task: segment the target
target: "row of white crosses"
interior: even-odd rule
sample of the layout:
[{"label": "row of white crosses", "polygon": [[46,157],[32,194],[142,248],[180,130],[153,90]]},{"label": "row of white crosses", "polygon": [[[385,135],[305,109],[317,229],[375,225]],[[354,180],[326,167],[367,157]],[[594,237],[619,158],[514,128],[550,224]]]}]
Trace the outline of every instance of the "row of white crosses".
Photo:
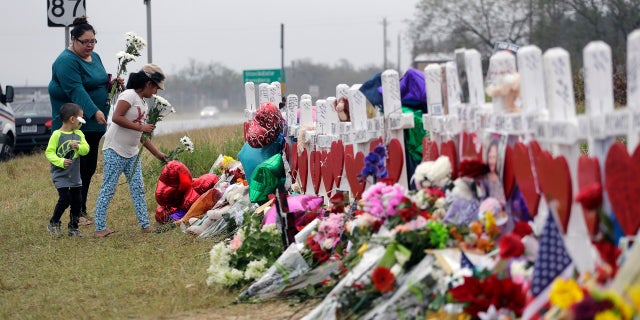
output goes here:
[{"label": "row of white crosses", "polygon": [[[301,171],[297,170],[297,177],[293,177],[300,185],[304,193],[315,193],[312,183],[312,166],[318,163],[313,161],[311,154],[315,151],[318,157],[321,151],[330,152],[332,144],[339,141],[344,146],[353,150],[353,154],[361,153],[365,156],[369,151],[371,142],[380,138],[384,143],[396,138],[399,142],[394,145],[404,146],[403,129],[414,127],[413,114],[402,114],[399,80],[399,74],[393,70],[387,70],[382,75],[383,99],[383,115],[371,119],[367,119],[366,98],[360,90],[360,83],[349,86],[345,84],[336,85],[336,96],[316,100],[316,120],[313,119],[313,106],[312,97],[307,94],[301,95],[299,100],[297,95],[291,94],[287,96],[286,103],[287,138],[290,142],[296,139],[300,150],[304,147],[306,155],[297,161],[309,161],[306,165],[306,179],[300,178]],[[281,97],[274,91],[279,87],[277,82],[270,85],[262,83],[259,87],[259,104],[268,101],[276,103]],[[334,189],[352,192],[344,168],[340,181],[334,181],[332,190],[327,190],[324,183],[320,183],[318,195],[329,196]],[[244,85],[247,104],[246,113],[247,119],[251,119],[255,114],[256,110],[253,104],[255,100],[254,84],[249,82]],[[340,122],[334,106],[335,101],[346,97],[349,102],[350,122]],[[407,187],[406,161],[402,147],[402,170],[400,174],[399,182]],[[320,164],[320,170],[326,170],[326,158]],[[297,148],[291,148],[291,152],[298,152]]]},{"label": "row of white crosses", "polygon": [[[560,48],[549,49],[543,55],[540,49],[534,46],[519,48],[517,56],[517,71],[520,75],[520,99],[523,108],[523,112],[507,114],[499,98],[494,100],[490,108],[473,98],[473,93],[484,87],[482,81],[472,77],[473,68],[480,63],[473,60],[474,53],[465,53],[465,64],[470,96],[468,103],[458,102],[454,96],[452,100],[448,93],[459,94],[456,87],[459,80],[452,71],[451,61],[443,65],[431,64],[425,68],[425,82],[430,113],[424,117],[425,129],[430,131],[431,139],[439,143],[454,139],[461,132],[469,131],[481,134],[486,131],[518,136],[521,142],[536,140],[545,148],[549,148],[553,156],[563,156],[567,161],[572,179],[573,198],[579,190],[577,165],[580,152],[580,144],[587,141],[589,146],[589,155],[598,159],[603,179],[607,154],[616,137],[626,136],[629,154],[636,149],[640,135],[640,29],[628,36],[627,67],[627,108],[614,109],[611,49],[606,43],[599,41],[590,42],[583,50],[585,84],[586,114],[576,115],[570,59],[567,51]],[[575,200],[572,204],[565,240],[575,264],[581,272],[593,270],[594,262],[588,249],[590,240],[581,206]],[[516,72],[516,58],[510,54],[497,54],[492,57],[491,64],[498,67],[497,74]],[[640,263],[624,265],[631,275],[638,275]],[[538,210],[542,216],[548,211],[543,196]],[[605,196],[604,211],[611,215],[611,205]],[[442,99],[442,87],[447,88],[447,102]],[[628,282],[626,278],[616,282],[618,286]],[[640,246],[636,246],[635,256],[640,256]],[[606,181],[602,181],[603,189]]]}]

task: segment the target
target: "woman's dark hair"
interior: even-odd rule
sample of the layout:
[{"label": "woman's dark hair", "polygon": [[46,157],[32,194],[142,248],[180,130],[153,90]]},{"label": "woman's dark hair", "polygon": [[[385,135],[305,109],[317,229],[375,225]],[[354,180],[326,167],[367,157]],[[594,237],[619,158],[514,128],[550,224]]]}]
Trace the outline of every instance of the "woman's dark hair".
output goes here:
[{"label": "woman's dark hair", "polygon": [[87,19],[86,16],[80,16],[82,17],[75,18],[72,25],[73,27],[74,28],[70,31],[70,35],[76,39],[77,39],[81,36],[86,32],[89,31],[93,32],[95,36],[96,33],[93,27],[89,24]]},{"label": "woman's dark hair", "polygon": [[144,89],[148,81],[154,81],[142,70],[139,71],[134,73],[130,73],[126,86],[127,89],[135,89],[133,90]]},{"label": "woman's dark hair", "polygon": [[61,108],[59,113],[60,119],[64,122],[68,121],[72,116],[75,116],[79,114],[82,109],[80,106],[74,103],[66,103],[61,106]]}]

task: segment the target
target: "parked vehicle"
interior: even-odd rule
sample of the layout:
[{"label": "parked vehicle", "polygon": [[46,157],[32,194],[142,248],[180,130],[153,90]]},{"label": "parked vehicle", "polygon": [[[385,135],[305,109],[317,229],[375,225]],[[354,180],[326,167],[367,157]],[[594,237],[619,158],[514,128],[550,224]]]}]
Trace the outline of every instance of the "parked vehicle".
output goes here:
[{"label": "parked vehicle", "polygon": [[2,92],[2,88],[0,85],[0,161],[11,158],[13,155],[15,145],[16,137],[15,121],[13,111],[9,103],[13,101],[14,93],[14,88],[11,86],[6,86],[5,93]]},{"label": "parked vehicle", "polygon": [[51,105],[50,100],[23,101],[17,101],[12,103],[12,107],[14,112],[15,122],[17,135],[16,137],[15,152],[29,152],[42,150],[46,149],[47,144],[52,132],[51,129],[52,124],[51,111]]},{"label": "parked vehicle", "polygon": [[217,107],[213,106],[206,106],[201,110],[200,115],[203,118],[210,118],[215,116],[219,113],[219,109]]}]

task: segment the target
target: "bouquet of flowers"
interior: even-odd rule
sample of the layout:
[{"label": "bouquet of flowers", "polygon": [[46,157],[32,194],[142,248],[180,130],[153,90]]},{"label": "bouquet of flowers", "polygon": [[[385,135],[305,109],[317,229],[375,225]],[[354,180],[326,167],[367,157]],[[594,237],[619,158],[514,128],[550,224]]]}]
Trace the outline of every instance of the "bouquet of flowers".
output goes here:
[{"label": "bouquet of flowers", "polygon": [[432,255],[428,255],[423,258],[421,262],[414,267],[407,273],[398,279],[397,284],[398,289],[394,292],[392,296],[382,302],[362,317],[362,319],[415,319],[426,318],[429,311],[439,310],[443,303],[443,295],[446,289],[445,273],[438,265]]},{"label": "bouquet of flowers", "polygon": [[[303,228],[295,237],[297,242],[291,245],[268,271],[263,277],[241,294],[241,299],[254,298],[269,298],[280,294],[287,290],[286,294],[300,293],[312,297],[316,292],[315,288],[319,285],[326,284],[326,280],[332,276],[338,269],[340,257],[343,253],[345,243],[343,235],[345,222],[345,213],[332,213],[327,216],[316,219]],[[325,268],[318,268],[325,264],[329,266]],[[329,288],[324,285],[324,289]]]},{"label": "bouquet of flowers", "polygon": [[184,136],[179,140],[180,144],[170,151],[167,154],[166,162],[168,162],[172,160],[175,160],[179,154],[185,151],[189,151],[187,152],[192,153],[194,152],[194,145],[190,138],[188,136]]},{"label": "bouquet of flowers", "polygon": [[526,289],[522,284],[515,282],[511,277],[501,278],[495,274],[491,274],[485,277],[479,276],[466,276],[463,283],[449,290],[448,294],[452,303],[462,304],[463,312],[473,317],[497,319],[501,316],[506,316],[512,319],[521,315],[526,305]]},{"label": "bouquet of flowers", "polygon": [[545,318],[556,319],[635,319],[638,315],[640,308],[640,285],[636,284],[629,287],[626,291],[624,295],[612,290],[608,290],[595,286],[592,282],[593,279],[587,279],[586,284],[581,284],[573,279],[566,279],[558,278],[551,285],[551,290],[549,294],[551,304],[553,308],[545,314]]},{"label": "bouquet of flowers", "polygon": [[211,264],[207,270],[208,276],[207,285],[220,284],[229,287],[236,287],[260,278],[282,253],[281,236],[275,224],[266,225],[261,228],[262,215],[247,213],[242,226],[230,242],[220,242],[214,245],[210,252]]},{"label": "bouquet of flowers", "polygon": [[[167,100],[160,96],[154,94],[153,98],[155,102],[149,107],[148,112],[146,123],[155,125],[170,113],[175,113],[175,110]],[[127,182],[130,182],[140,157],[140,152],[144,146],[147,140],[151,138],[154,132],[149,133],[145,132],[142,135],[140,150],[136,156],[133,166],[131,171],[127,177]]]},{"label": "bouquet of flowers", "polygon": [[[124,51],[121,51],[116,54],[116,58],[118,59],[118,66],[116,75],[116,79],[127,73],[127,64],[137,60],[135,59],[141,55],[141,51],[145,48],[146,44],[144,40],[132,32],[126,32],[125,37],[126,47]],[[112,86],[111,86],[108,98],[110,100],[117,96],[116,92],[120,89],[117,83],[115,80]]]}]

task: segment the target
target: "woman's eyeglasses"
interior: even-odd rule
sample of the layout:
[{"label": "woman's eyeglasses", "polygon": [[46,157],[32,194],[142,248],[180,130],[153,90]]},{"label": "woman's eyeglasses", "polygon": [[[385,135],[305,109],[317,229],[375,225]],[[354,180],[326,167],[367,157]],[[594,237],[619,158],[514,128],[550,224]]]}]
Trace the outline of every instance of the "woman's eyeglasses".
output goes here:
[{"label": "woman's eyeglasses", "polygon": [[97,42],[97,39],[90,39],[84,40],[76,39],[76,41],[77,41],[83,45],[94,44],[98,43]]}]

